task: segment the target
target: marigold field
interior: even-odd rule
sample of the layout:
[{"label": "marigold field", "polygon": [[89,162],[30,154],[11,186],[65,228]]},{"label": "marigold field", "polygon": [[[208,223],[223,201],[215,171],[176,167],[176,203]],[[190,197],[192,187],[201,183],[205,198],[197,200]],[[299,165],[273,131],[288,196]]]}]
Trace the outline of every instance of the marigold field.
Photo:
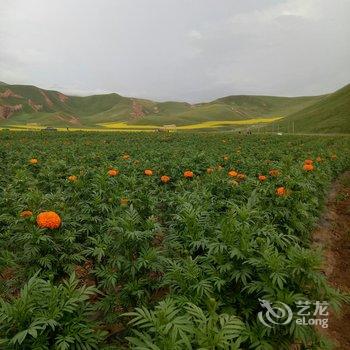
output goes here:
[{"label": "marigold field", "polygon": [[150,349],[154,350],[215,349],[289,349],[299,343],[299,349],[317,349],[326,347],[327,343],[312,326],[299,326],[293,321],[287,326],[265,327],[256,317],[261,309],[259,299],[284,302],[294,310],[296,301],[327,300],[336,311],[348,298],[329,286],[321,270],[322,254],[311,246],[311,232],[320,216],[325,196],[332,181],[350,166],[350,138],[334,137],[212,134],[99,133],[72,133],[8,132],[2,131],[0,138],[0,349]]}]

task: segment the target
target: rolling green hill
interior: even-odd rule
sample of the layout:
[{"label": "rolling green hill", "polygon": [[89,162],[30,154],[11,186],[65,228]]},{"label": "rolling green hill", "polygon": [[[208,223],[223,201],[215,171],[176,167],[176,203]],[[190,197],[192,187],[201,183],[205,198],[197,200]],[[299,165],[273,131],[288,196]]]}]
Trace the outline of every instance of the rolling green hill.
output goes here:
[{"label": "rolling green hill", "polygon": [[[78,96],[68,96],[57,91],[45,90],[31,85],[12,85],[0,83],[0,127],[21,125],[36,124],[42,126],[67,127],[85,127],[89,128],[99,127],[105,123],[124,122],[130,125],[154,125],[175,124],[179,126],[183,126],[207,122],[238,121],[259,118],[281,117],[296,118],[301,115],[301,111],[314,111],[314,106],[328,104],[323,101],[333,101],[333,94],[320,96],[292,97],[257,96],[242,95],[222,97],[211,102],[194,104],[173,101],[159,102],[143,99],[125,97],[115,93],[82,97]],[[341,122],[345,119],[341,116]],[[338,123],[338,118],[334,123]]]},{"label": "rolling green hill", "polygon": [[350,133],[350,84],[344,87],[312,104],[307,107],[289,115],[280,122],[278,122],[280,131],[284,131],[288,130],[292,130],[293,123],[294,125],[295,132],[304,133]]}]

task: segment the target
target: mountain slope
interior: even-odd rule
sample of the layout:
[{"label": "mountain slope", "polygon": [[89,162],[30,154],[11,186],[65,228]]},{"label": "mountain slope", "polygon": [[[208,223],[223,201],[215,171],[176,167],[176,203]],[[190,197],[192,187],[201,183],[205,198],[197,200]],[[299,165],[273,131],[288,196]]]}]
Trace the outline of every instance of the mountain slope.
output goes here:
[{"label": "mountain slope", "polygon": [[97,123],[112,121],[127,121],[132,122],[140,119],[148,115],[170,115],[183,112],[191,107],[189,103],[172,102],[158,103],[147,100],[124,97],[114,93],[110,94],[89,96],[85,97],[73,96],[68,96],[59,92],[41,89],[35,86],[21,85],[0,85],[0,122],[7,124],[35,123],[38,119],[41,123],[47,118],[47,124],[55,126],[90,125]]},{"label": "mountain slope", "polygon": [[281,122],[278,123],[281,131],[289,127],[294,123],[295,132],[306,133],[350,133],[350,84],[321,99],[315,103],[303,109],[291,114]]},{"label": "mountain slope", "polygon": [[249,115],[255,115],[257,116],[262,114],[266,116],[271,116],[278,115],[285,116],[296,111],[306,107],[312,104],[325,96],[316,96],[294,97],[287,97],[265,96],[255,96],[237,95],[235,96],[230,96],[218,99],[217,102],[222,102],[233,107],[237,109],[243,109],[249,112]]},{"label": "mountain slope", "polygon": [[96,95],[83,97],[66,95],[57,91],[45,90],[34,86],[24,85],[7,85],[0,85],[0,125],[10,125],[35,123],[45,126],[54,126],[67,127],[82,126],[93,127],[99,124],[114,122],[126,122],[130,124],[159,125],[167,124],[186,125],[208,121],[225,121],[244,120],[253,118],[278,117],[285,116],[309,106],[322,99],[325,96],[298,97],[248,96],[244,95],[224,97],[208,103],[191,104],[183,102],[170,101],[166,102],[156,102],[149,100],[125,97],[114,93],[102,95]]}]

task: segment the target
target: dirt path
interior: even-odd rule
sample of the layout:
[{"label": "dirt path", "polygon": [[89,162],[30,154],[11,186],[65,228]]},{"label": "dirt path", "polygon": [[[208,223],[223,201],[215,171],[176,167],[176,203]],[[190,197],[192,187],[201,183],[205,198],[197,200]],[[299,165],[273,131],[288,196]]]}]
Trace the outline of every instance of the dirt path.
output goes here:
[{"label": "dirt path", "polygon": [[[322,246],[325,250],[325,260],[324,271],[330,283],[335,287],[346,293],[350,293],[350,170],[341,176],[334,184],[328,197],[324,213],[313,235],[315,245]],[[329,327],[326,333],[335,343],[335,350],[350,350],[350,305],[344,305],[339,316],[331,314],[329,318]]]}]

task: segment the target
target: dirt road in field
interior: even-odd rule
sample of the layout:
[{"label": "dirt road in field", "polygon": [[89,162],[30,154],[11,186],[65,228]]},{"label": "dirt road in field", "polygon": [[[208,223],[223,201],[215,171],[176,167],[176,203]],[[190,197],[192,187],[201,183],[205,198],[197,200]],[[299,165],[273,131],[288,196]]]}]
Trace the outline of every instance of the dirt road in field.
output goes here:
[{"label": "dirt road in field", "polygon": [[[331,285],[350,295],[350,170],[341,176],[333,185],[328,197],[323,215],[313,235],[314,244],[322,247],[325,251],[325,258],[324,271]],[[336,350],[350,350],[350,305],[343,305],[339,317],[332,313],[329,317],[329,327],[326,331],[326,335],[331,338],[335,345]]]}]

